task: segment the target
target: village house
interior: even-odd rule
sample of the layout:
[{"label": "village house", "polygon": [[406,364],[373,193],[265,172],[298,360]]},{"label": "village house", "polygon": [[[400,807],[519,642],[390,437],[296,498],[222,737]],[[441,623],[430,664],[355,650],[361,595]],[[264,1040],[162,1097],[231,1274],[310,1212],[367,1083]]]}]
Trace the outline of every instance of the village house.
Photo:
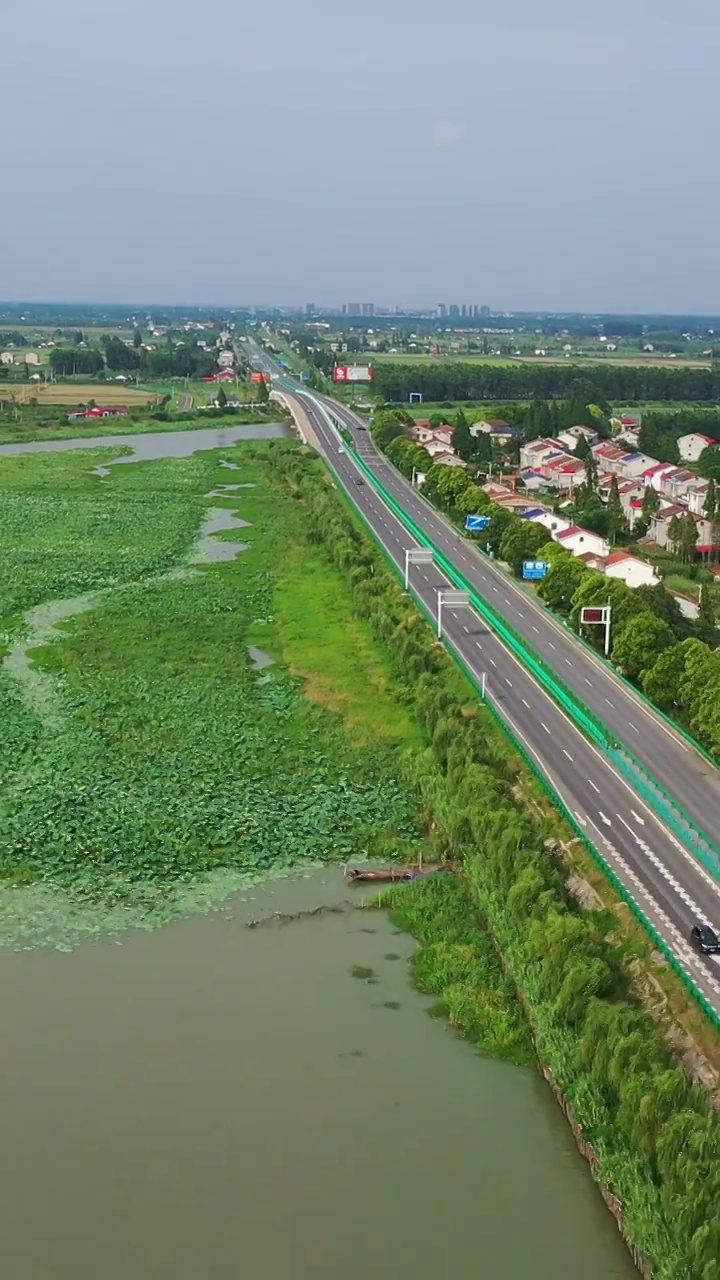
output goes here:
[{"label": "village house", "polygon": [[659,584],[661,579],[654,568],[649,562],[625,552],[617,550],[604,558],[602,571],[608,577],[620,579],[633,589],[641,586],[655,586]]},{"label": "village house", "polygon": [[502,445],[511,443],[520,436],[520,431],[503,420],[495,418],[476,422],[470,426],[470,433],[474,437],[484,434],[489,434],[493,442]]},{"label": "village house", "polygon": [[574,555],[590,552],[603,557],[608,556],[610,549],[608,543],[600,535],[576,525],[571,525],[567,529],[559,531],[555,536],[555,540],[566,550],[570,551]]},{"label": "village house", "polygon": [[690,515],[695,522],[698,530],[698,538],[694,549],[696,553],[707,554],[713,549],[711,522],[703,517],[689,512],[685,506],[675,503],[671,503],[666,505],[653,516],[650,524],[649,535],[656,544],[663,548],[672,547],[669,531],[673,516],[684,517]]},{"label": "village house", "polygon": [[558,433],[557,441],[570,450],[574,452],[581,438],[585,438],[590,445],[597,443],[599,438],[597,432],[587,426],[581,425],[577,425],[572,427],[565,431]]},{"label": "village house", "polygon": [[713,438],[703,434],[695,432],[692,432],[680,437],[677,442],[679,455],[681,460],[687,462],[696,462],[699,458],[705,448],[709,447],[717,443]]},{"label": "village house", "polygon": [[7,366],[13,365],[14,361],[14,356],[12,352],[5,351],[5,352],[0,353],[0,363]]}]

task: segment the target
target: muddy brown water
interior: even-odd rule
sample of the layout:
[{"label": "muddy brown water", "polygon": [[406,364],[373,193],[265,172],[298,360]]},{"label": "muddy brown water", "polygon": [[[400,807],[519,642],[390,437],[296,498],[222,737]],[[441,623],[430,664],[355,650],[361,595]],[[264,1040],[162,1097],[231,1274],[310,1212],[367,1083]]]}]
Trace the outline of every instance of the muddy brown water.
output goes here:
[{"label": "muddy brown water", "polygon": [[[351,910],[247,929],[248,921],[364,897],[331,870],[254,889],[216,914],[181,921],[162,930],[81,946],[72,952],[0,953],[0,997],[4,1014],[0,1090],[5,1101],[0,1166],[3,1273],[13,1280],[427,1280],[481,1275],[491,1280],[601,1280],[637,1275],[547,1088],[535,1072],[486,1059],[427,1013],[428,1001],[410,989],[407,961],[414,945],[381,914]],[[373,970],[375,981],[353,977],[354,965]]]}]

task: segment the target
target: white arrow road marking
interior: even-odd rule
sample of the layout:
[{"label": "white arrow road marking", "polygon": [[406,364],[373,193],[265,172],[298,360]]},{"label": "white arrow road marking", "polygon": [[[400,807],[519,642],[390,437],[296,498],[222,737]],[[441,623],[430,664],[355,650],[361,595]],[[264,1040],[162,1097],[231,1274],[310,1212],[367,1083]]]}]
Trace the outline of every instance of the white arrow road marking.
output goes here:
[{"label": "white arrow road marking", "polygon": [[645,820],[641,817],[633,810],[631,808],[631,813],[633,817],[641,826],[645,826]]},{"label": "white arrow road marking", "polygon": [[581,825],[585,828],[587,827],[587,820],[580,815],[577,811],[573,811],[575,817]]},{"label": "white arrow road marking", "polygon": [[612,826],[611,821],[602,811],[598,811],[600,817],[603,823],[608,826]]}]

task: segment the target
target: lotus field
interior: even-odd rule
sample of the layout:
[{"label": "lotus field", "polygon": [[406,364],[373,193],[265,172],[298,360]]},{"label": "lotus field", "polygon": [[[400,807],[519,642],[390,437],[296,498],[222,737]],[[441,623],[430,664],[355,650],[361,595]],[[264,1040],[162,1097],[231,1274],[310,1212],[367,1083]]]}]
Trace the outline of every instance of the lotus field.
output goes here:
[{"label": "lotus field", "polygon": [[[418,855],[419,841],[411,798],[399,782],[399,745],[417,735],[417,726],[387,692],[382,656],[352,612],[349,587],[320,550],[297,536],[302,513],[287,491],[272,484],[266,450],[298,447],[276,442],[178,459],[114,466],[104,476],[95,469],[117,454],[98,451],[3,458],[0,476],[0,877],[0,939],[24,943],[41,937],[62,946],[74,937],[132,923],[150,925],[223,896],[229,890],[302,863],[373,853]],[[213,535],[221,560],[199,554],[199,536],[209,509],[230,511],[247,526]]]}]

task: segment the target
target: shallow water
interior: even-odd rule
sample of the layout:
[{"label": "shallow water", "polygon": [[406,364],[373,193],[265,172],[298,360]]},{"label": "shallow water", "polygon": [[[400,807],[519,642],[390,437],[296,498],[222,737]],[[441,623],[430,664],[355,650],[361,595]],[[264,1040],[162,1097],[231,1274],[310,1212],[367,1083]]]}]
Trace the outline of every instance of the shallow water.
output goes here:
[{"label": "shallow water", "polygon": [[[0,445],[0,456],[40,452],[64,451],[69,449],[132,448],[132,455],[121,456],[115,460],[117,464],[171,457],[187,457],[198,451],[230,446],[242,440],[258,440],[288,437],[292,434],[285,424],[261,423],[222,428],[204,428],[188,431],[85,437],[62,440],[38,441]],[[235,464],[227,464],[229,469],[235,469]]]},{"label": "shallow water", "polygon": [[[430,1280],[478,1275],[493,1280],[628,1280],[636,1274],[555,1104],[537,1073],[486,1060],[425,1012],[428,1003],[409,988],[406,962],[413,945],[381,915],[349,911],[247,929],[246,922],[345,901],[353,894],[334,870],[257,889],[216,915],[178,922],[161,931],[82,946],[71,954],[0,952],[0,995],[4,1016],[0,1087],[6,1100],[0,1163],[4,1273],[16,1280],[192,1280]],[[353,978],[355,964],[374,970],[378,982]]]}]

